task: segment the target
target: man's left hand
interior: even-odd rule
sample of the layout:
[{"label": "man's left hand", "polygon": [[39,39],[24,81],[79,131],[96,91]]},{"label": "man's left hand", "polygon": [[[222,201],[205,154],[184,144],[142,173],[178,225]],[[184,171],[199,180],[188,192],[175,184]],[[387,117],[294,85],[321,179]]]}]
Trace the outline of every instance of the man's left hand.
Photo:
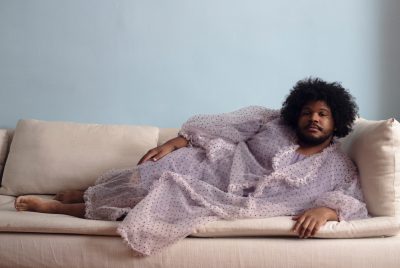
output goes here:
[{"label": "man's left hand", "polygon": [[292,229],[293,232],[298,233],[299,238],[306,238],[314,236],[319,229],[328,221],[338,221],[338,216],[335,210],[325,207],[319,207],[317,208],[309,209],[302,214],[294,216],[292,219],[296,221],[295,225]]}]

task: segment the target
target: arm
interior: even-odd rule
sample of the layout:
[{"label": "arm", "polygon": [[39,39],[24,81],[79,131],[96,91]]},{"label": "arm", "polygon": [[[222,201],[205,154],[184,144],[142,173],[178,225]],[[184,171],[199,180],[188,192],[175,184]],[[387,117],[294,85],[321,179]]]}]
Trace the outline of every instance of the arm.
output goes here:
[{"label": "arm", "polygon": [[188,140],[180,136],[177,137],[172,139],[168,141],[162,145],[157,147],[150,150],[142,157],[138,163],[139,164],[141,164],[151,159],[154,161],[156,161],[175,150],[179,149],[188,145]]},{"label": "arm", "polygon": [[275,110],[271,110],[258,106],[249,106],[233,112],[214,115],[197,115],[190,118],[181,128],[180,135],[189,140],[192,145],[204,148],[206,148],[210,141],[219,139],[232,144],[236,144],[240,142],[248,139],[258,132],[265,123],[275,118],[279,117],[279,112]]},{"label": "arm", "polygon": [[335,210],[339,221],[344,220],[349,220],[367,218],[368,214],[367,208],[363,196],[357,168],[351,160],[345,155],[343,153],[337,161],[331,161],[332,165],[330,169],[334,172],[328,172],[332,177],[332,190],[321,194],[314,202],[314,207],[319,207],[324,206]]},{"label": "arm", "polygon": [[334,210],[338,216],[338,221],[347,220],[360,219],[368,217],[368,212],[366,206],[364,202],[360,185],[357,174],[355,175],[351,181],[344,181],[337,186],[333,191],[327,192],[322,195],[313,203],[317,207],[321,206],[325,206],[330,208]]},{"label": "arm", "polygon": [[368,217],[368,211],[364,202],[358,175],[357,169],[348,157],[343,155],[339,162],[335,164],[332,162],[331,170],[334,170],[332,181],[333,185],[332,184],[333,189],[320,195],[314,202],[314,208],[307,210],[301,215],[296,216],[292,219],[296,220],[293,230],[298,233],[300,237],[306,238],[315,235],[319,228],[328,221],[335,221],[359,219]]},{"label": "arm", "polygon": [[198,115],[191,117],[188,121],[184,123],[179,133],[179,137],[173,139],[158,147],[149,150],[140,160],[138,164],[140,164],[151,159],[155,161],[175,150],[187,146],[188,142],[194,146],[201,147],[210,155],[223,155],[227,152],[217,153],[220,148],[228,148],[230,144],[234,144],[246,140],[255,134],[264,123],[279,116],[279,111],[271,110],[258,106],[251,106],[229,113],[213,115]]},{"label": "arm", "polygon": [[325,193],[315,200],[314,204],[314,208],[308,210],[303,213],[292,218],[297,222],[293,227],[293,231],[298,233],[300,238],[306,238],[314,235],[319,229],[322,226],[328,221],[335,221],[359,219],[368,217],[368,213],[366,205],[363,201],[362,193],[357,173],[354,168],[353,172],[349,173],[347,178],[342,178],[333,190]]}]

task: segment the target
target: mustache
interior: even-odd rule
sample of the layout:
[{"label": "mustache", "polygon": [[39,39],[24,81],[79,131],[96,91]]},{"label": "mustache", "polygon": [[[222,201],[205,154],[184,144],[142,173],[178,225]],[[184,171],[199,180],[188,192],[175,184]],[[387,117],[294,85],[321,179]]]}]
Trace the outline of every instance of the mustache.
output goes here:
[{"label": "mustache", "polygon": [[315,123],[310,123],[308,124],[307,124],[306,128],[315,127],[319,130],[320,130],[320,131],[324,129],[319,125]]}]

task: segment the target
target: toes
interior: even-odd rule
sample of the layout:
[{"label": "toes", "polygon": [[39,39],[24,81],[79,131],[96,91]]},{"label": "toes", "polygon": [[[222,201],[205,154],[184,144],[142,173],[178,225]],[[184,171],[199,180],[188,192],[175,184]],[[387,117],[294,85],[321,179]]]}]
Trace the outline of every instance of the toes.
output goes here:
[{"label": "toes", "polygon": [[20,197],[16,198],[16,199],[14,204],[17,211],[26,211],[27,209],[27,205],[24,201],[24,197]]}]

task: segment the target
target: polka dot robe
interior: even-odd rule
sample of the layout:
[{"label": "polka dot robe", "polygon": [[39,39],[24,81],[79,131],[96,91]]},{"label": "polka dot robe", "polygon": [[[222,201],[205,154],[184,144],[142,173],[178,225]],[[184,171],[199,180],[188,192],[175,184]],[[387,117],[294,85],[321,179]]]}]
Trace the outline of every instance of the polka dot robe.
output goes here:
[{"label": "polka dot robe", "polygon": [[156,162],[149,161],[130,169],[110,171],[98,179],[95,185],[85,192],[86,218],[108,220],[116,220],[123,219],[118,228],[118,232],[132,249],[144,255],[150,255],[189,235],[195,227],[219,219],[257,218],[299,214],[308,209],[323,206],[334,209],[341,220],[367,218],[367,212],[360,187],[356,168],[347,156],[340,151],[339,143],[335,142],[320,153],[301,158],[296,151],[297,147],[295,133],[281,121],[279,111],[253,106],[230,113],[215,115],[200,115],[190,118],[182,127],[180,134],[190,141],[190,146],[175,151]]}]

